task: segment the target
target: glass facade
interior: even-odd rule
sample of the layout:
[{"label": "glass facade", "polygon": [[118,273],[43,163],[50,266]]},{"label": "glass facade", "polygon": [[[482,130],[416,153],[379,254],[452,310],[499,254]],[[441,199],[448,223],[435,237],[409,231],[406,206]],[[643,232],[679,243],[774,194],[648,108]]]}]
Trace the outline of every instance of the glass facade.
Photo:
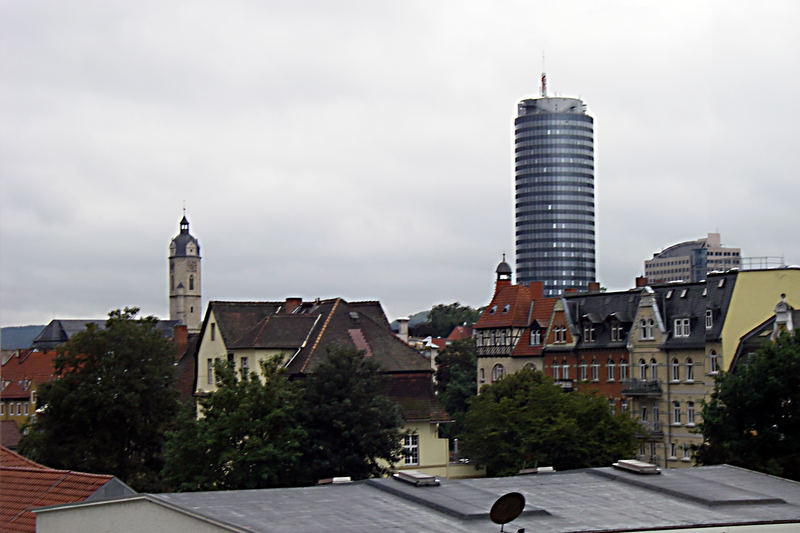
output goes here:
[{"label": "glass facade", "polygon": [[543,281],[545,296],[558,296],[567,288],[586,289],[589,282],[595,281],[594,163],[593,142],[593,118],[586,114],[585,104],[576,98],[546,97],[522,100],[518,105],[518,115],[515,120],[515,229],[517,282]]}]

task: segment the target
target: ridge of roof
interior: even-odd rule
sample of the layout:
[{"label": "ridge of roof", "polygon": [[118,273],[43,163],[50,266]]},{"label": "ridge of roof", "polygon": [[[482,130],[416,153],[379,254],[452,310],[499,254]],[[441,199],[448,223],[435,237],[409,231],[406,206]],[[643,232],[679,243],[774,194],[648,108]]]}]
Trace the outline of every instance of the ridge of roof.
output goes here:
[{"label": "ridge of roof", "polygon": [[336,298],[332,308],[329,312],[326,318],[325,322],[321,328],[319,333],[316,338],[314,344],[311,349],[308,356],[305,361],[300,371],[304,373],[309,364],[313,355],[318,347],[322,337],[330,322],[337,308],[341,301],[341,298]]},{"label": "ridge of roof", "polygon": [[20,465],[28,465],[27,468],[32,468],[47,469],[47,467],[29,459],[0,444],[0,467],[5,468],[16,467],[20,467]]}]

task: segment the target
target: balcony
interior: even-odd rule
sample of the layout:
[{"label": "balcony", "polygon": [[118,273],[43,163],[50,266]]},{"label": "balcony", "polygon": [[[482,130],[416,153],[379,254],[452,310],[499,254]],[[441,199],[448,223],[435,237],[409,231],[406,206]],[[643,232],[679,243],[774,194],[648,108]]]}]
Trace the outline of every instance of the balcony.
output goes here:
[{"label": "balcony", "polygon": [[659,381],[646,381],[633,379],[622,381],[621,393],[628,396],[659,396],[663,393]]},{"label": "balcony", "polygon": [[660,439],[664,437],[663,424],[658,421],[645,421],[639,420],[639,427],[634,434],[638,438],[651,438]]},{"label": "balcony", "polygon": [[574,390],[574,381],[570,379],[558,379],[554,380],[554,385],[561,387],[565,391],[570,391]]},{"label": "balcony", "polygon": [[480,346],[476,347],[476,353],[478,357],[509,357],[514,349],[514,346],[506,345],[496,345],[494,346]]}]

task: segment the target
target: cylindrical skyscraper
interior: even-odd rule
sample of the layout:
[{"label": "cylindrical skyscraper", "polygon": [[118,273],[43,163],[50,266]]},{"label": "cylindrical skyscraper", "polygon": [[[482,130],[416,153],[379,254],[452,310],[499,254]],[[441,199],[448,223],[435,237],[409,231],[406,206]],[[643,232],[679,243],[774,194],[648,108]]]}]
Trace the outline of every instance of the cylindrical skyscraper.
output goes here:
[{"label": "cylindrical skyscraper", "polygon": [[545,296],[558,296],[567,288],[586,290],[588,283],[595,281],[594,168],[593,143],[593,118],[586,114],[586,106],[579,98],[547,97],[543,82],[542,98],[521,100],[518,105],[518,113],[515,119],[515,213],[517,282],[543,281]]}]

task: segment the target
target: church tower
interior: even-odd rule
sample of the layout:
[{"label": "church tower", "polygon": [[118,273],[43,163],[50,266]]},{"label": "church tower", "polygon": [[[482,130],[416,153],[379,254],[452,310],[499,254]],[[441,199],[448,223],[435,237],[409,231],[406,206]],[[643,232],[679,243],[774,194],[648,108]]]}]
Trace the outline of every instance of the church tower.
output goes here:
[{"label": "church tower", "polygon": [[198,332],[201,324],[201,260],[199,243],[196,238],[189,233],[189,223],[184,213],[179,225],[180,233],[172,239],[169,251],[169,294],[170,320],[177,320],[186,325],[189,332]]}]

